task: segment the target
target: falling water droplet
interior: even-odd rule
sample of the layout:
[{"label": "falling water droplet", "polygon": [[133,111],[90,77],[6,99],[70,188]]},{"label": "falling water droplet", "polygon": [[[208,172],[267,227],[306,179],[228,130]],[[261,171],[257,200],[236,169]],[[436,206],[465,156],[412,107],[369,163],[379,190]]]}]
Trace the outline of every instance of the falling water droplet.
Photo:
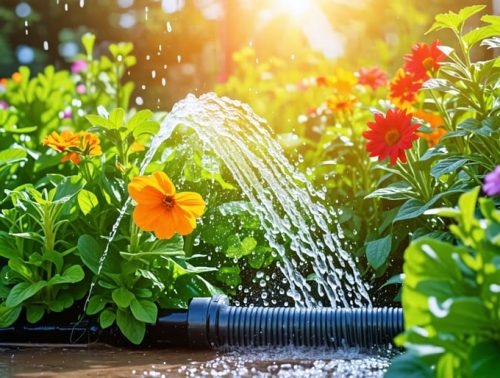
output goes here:
[{"label": "falling water droplet", "polygon": [[156,70],[152,70],[151,73],[152,79],[155,79],[156,77]]},{"label": "falling water droplet", "polygon": [[166,85],[166,78],[163,77],[161,80],[161,84],[164,88]]},{"label": "falling water droplet", "polygon": [[82,9],[85,5],[85,0],[80,0],[79,4]]},{"label": "falling water droplet", "polygon": [[64,6],[64,11],[66,11],[67,12],[69,8],[69,7],[68,3],[65,3]]},{"label": "falling water droplet", "polygon": [[181,63],[181,58],[182,60],[181,55],[177,55],[177,59],[178,63]]},{"label": "falling water droplet", "polygon": [[168,33],[172,32],[172,27],[170,22],[169,20],[166,24],[166,28]]},{"label": "falling water droplet", "polygon": [[147,6],[145,6],[145,21],[148,21],[149,9],[149,7]]},{"label": "falling water droplet", "polygon": [[44,51],[48,51],[49,49],[49,45],[48,41],[45,40],[43,43],[43,49]]}]

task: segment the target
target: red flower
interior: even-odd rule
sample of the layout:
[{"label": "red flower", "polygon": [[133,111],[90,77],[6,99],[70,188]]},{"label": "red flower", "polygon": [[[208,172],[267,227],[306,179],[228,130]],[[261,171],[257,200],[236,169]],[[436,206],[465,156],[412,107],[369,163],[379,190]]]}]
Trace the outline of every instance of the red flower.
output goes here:
[{"label": "red flower", "polygon": [[412,104],[416,101],[417,94],[421,87],[422,87],[423,81],[421,78],[417,78],[413,73],[406,72],[402,69],[399,69],[396,74],[394,78],[390,83],[390,98],[397,106],[402,107],[406,107]]},{"label": "red flower", "polygon": [[384,87],[387,83],[387,77],[386,73],[379,69],[377,66],[369,68],[362,68],[357,72],[358,80],[358,84],[370,86],[374,92],[378,87]]},{"label": "red flower", "polygon": [[437,47],[441,44],[439,40],[435,40],[430,46],[422,41],[413,46],[411,54],[406,54],[404,57],[406,61],[403,69],[407,72],[411,72],[417,77],[425,80],[429,79],[428,71],[435,72],[441,67],[439,63],[446,59],[446,55]]},{"label": "red flower", "polygon": [[404,163],[406,162],[405,150],[411,148],[412,144],[418,137],[415,132],[421,125],[419,124],[411,124],[412,116],[411,112],[407,114],[404,110],[397,109],[390,109],[385,116],[379,114],[375,114],[375,121],[368,123],[370,130],[362,134],[368,140],[366,147],[369,152],[371,157],[378,156],[380,161],[390,156],[390,164],[394,165],[398,158]]}]

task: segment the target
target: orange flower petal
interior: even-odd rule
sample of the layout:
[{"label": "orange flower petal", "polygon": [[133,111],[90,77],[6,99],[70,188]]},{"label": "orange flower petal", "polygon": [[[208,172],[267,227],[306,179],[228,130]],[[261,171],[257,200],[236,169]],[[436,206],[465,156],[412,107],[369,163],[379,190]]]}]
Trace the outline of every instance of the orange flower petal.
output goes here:
[{"label": "orange flower petal", "polygon": [[166,193],[163,193],[162,189],[154,178],[150,176],[140,176],[133,178],[128,186],[128,190],[131,197],[138,203],[156,205],[160,206]]},{"label": "orange flower petal", "polygon": [[157,206],[153,206],[141,204],[138,204],[134,210],[133,215],[133,219],[135,224],[140,228],[145,231],[153,231],[157,227],[158,223],[162,217],[165,217],[165,211],[159,210]]},{"label": "orange flower petal", "polygon": [[167,175],[163,172],[156,172],[152,174],[154,178],[164,194],[167,195],[175,195],[176,191],[175,187]]},{"label": "orange flower petal", "polygon": [[200,194],[193,192],[182,192],[175,195],[175,201],[176,205],[186,212],[194,216],[194,217],[198,217],[202,215],[205,210],[205,203],[203,199]]}]

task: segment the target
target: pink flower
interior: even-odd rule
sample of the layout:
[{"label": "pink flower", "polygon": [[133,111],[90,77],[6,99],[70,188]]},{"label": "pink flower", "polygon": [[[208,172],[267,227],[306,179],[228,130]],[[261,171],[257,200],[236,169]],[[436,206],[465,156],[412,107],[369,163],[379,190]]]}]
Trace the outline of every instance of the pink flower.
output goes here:
[{"label": "pink flower", "polygon": [[500,195],[500,165],[498,165],[494,170],[486,175],[484,179],[483,191],[489,196]]},{"label": "pink flower", "polygon": [[86,92],[86,88],[84,84],[78,84],[76,88],[76,92],[79,94],[84,94]]},{"label": "pink flower", "polygon": [[88,62],[83,60],[76,60],[71,66],[71,71],[73,74],[77,74],[81,72],[86,70],[88,67]]},{"label": "pink flower", "polygon": [[0,100],[0,109],[7,109],[9,108],[9,104],[6,101]]},{"label": "pink flower", "polygon": [[67,109],[59,113],[59,117],[62,119],[71,119],[72,117],[72,113],[71,109]]},{"label": "pink flower", "polygon": [[361,68],[357,73],[358,80],[358,84],[370,86],[375,91],[378,87],[382,87],[387,85],[387,75],[379,68],[375,66],[370,68]]}]

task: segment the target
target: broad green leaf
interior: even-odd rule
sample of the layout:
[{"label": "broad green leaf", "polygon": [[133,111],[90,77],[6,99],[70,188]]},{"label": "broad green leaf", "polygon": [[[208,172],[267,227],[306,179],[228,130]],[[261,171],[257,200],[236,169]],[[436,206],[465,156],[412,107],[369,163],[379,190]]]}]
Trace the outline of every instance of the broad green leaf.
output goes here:
[{"label": "broad green leaf", "polygon": [[471,370],[471,376],[475,377],[490,378],[496,378],[500,370],[500,343],[497,341],[489,340],[478,344],[473,347],[470,352]]},{"label": "broad green leaf", "polygon": [[97,314],[98,313],[103,310],[106,305],[108,302],[103,296],[99,295],[93,295],[90,299],[87,305],[86,310],[86,314],[91,315]]},{"label": "broad green leaf", "polygon": [[391,252],[392,236],[388,234],[386,237],[372,241],[368,242],[366,246],[366,254],[368,262],[374,269],[378,269],[383,266],[386,262]]},{"label": "broad green leaf", "polygon": [[[105,248],[90,235],[83,235],[78,238],[77,248],[83,263],[95,274],[97,274],[100,262]],[[102,272],[119,272],[121,259],[114,252],[110,251],[103,263]]]},{"label": "broad green leaf", "polygon": [[405,182],[398,182],[390,185],[384,188],[378,189],[366,196],[365,198],[382,198],[390,200],[401,200],[411,198],[414,193],[410,185]]},{"label": "broad green leaf", "polygon": [[9,149],[0,151],[0,168],[4,165],[10,165],[19,162],[28,160],[27,159],[27,154],[24,149],[15,148],[11,148],[13,149]]},{"label": "broad green leaf", "polygon": [[487,6],[483,5],[472,5],[464,8],[460,10],[458,14],[452,11],[450,11],[447,13],[438,14],[435,18],[435,23],[431,27],[426,33],[427,34],[433,31],[442,29],[449,28],[453,30],[458,34],[460,30],[465,21],[475,14],[483,10]]},{"label": "broad green leaf", "polygon": [[114,125],[110,120],[105,118],[98,115],[86,115],[85,118],[95,127],[100,127],[106,129],[113,129]]},{"label": "broad green leaf", "polygon": [[153,114],[150,110],[146,109],[140,111],[136,113],[130,118],[126,124],[126,128],[130,131],[134,129],[138,126],[144,122],[146,122]]},{"label": "broad green leaf", "polygon": [[21,314],[22,306],[8,307],[7,307],[5,303],[0,303],[0,328],[3,328],[8,327],[14,323],[18,319],[20,314]]},{"label": "broad green leaf", "polygon": [[8,259],[19,257],[18,254],[17,248],[15,242],[15,238],[11,236],[7,233],[3,231],[0,231],[0,257],[2,257]]},{"label": "broad green leaf", "polygon": [[109,116],[109,120],[113,126],[113,128],[117,128],[117,129],[123,126],[123,123],[125,114],[125,110],[121,108],[115,108],[110,112]]},{"label": "broad green leaf", "polygon": [[82,281],[84,278],[84,271],[80,265],[72,265],[65,270],[62,275],[57,274],[48,281],[48,285],[55,285],[69,283],[74,283]]},{"label": "broad green leaf", "polygon": [[146,323],[155,324],[157,320],[158,312],[157,306],[154,302],[146,300],[138,300],[134,298],[130,304],[130,309],[134,317],[138,320]]},{"label": "broad green leaf", "polygon": [[12,288],[5,302],[8,307],[12,308],[17,306],[38,293],[38,292],[48,285],[46,281],[39,281],[35,283],[23,282],[19,283]]},{"label": "broad green leaf", "polygon": [[458,157],[453,156],[438,161],[431,169],[431,175],[437,179],[446,174],[455,173],[463,167],[466,163],[470,162],[468,158]]},{"label": "broad green leaf", "polygon": [[115,303],[121,308],[125,308],[129,307],[130,304],[133,299],[135,299],[135,295],[127,289],[122,287],[117,289],[113,290],[112,294],[112,298]]},{"label": "broad green leaf", "polygon": [[434,376],[433,372],[427,365],[427,364],[414,354],[406,353],[393,359],[387,371],[384,375],[385,378],[433,378]]},{"label": "broad green leaf", "polygon": [[134,128],[132,132],[134,137],[137,138],[142,135],[144,134],[151,135],[155,135],[159,131],[160,127],[159,123],[155,121],[147,121],[141,123]]},{"label": "broad green leaf", "polygon": [[464,35],[463,38],[469,47],[471,47],[483,40],[492,37],[497,37],[500,33],[500,26],[493,25],[490,25],[478,28],[477,28]]},{"label": "broad green leaf", "polygon": [[39,305],[29,305],[27,306],[26,307],[26,317],[28,321],[28,322],[33,324],[39,322],[45,314],[45,310],[43,306]]},{"label": "broad green leaf", "polygon": [[144,338],[146,328],[144,323],[135,319],[133,315],[128,311],[118,310],[116,314],[116,321],[119,328],[123,335],[131,342],[136,345],[140,344]]},{"label": "broad green leaf", "polygon": [[98,199],[95,194],[87,190],[83,189],[78,193],[78,196],[77,198],[79,207],[83,214],[88,215],[93,209],[97,207],[99,203]]},{"label": "broad green leaf", "polygon": [[232,266],[234,267],[220,267],[218,271],[217,270],[216,278],[220,281],[229,286],[236,287],[241,283],[240,270],[241,269],[237,266]]},{"label": "broad green leaf", "polygon": [[104,329],[110,327],[114,322],[116,318],[116,317],[115,313],[111,310],[107,309],[100,313],[99,319],[100,327]]},{"label": "broad green leaf", "polygon": [[85,185],[85,181],[78,175],[74,176],[69,176],[64,179],[56,188],[53,200],[55,204],[56,203],[64,203],[68,201],[75,196],[82,190]]}]

